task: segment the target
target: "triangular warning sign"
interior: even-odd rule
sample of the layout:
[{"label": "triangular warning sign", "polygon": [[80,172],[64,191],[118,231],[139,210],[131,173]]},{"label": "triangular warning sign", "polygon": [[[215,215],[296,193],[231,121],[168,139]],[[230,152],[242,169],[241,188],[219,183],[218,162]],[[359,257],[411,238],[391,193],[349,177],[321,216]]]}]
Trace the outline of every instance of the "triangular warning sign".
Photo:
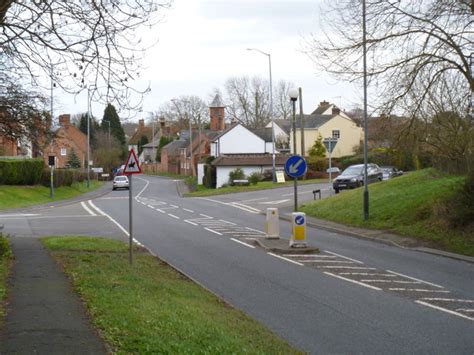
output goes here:
[{"label": "triangular warning sign", "polygon": [[124,170],[124,174],[139,174],[141,173],[141,169],[139,165],[137,157],[133,149],[133,147],[130,151]]}]

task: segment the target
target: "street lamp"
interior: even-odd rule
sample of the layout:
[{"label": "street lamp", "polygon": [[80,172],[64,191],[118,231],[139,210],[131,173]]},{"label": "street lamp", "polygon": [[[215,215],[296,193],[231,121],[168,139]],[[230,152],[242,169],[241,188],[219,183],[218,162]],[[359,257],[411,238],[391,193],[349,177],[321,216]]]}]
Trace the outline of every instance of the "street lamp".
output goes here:
[{"label": "street lamp", "polygon": [[270,116],[271,120],[272,138],[272,178],[274,184],[276,182],[275,165],[275,136],[274,123],[273,106],[272,83],[271,57],[271,55],[256,48],[247,48],[247,50],[252,51],[256,51],[268,57],[269,69],[269,85],[270,107]]},{"label": "street lamp", "polygon": [[363,26],[363,83],[364,105],[364,183],[363,206],[364,220],[368,220],[369,216],[369,202],[368,179],[368,173],[367,169],[368,159],[368,135],[367,112],[367,64],[366,31],[366,0],[362,0],[362,4],[363,20],[362,18]]},{"label": "street lamp", "polygon": [[91,187],[90,186],[90,114],[91,110],[90,93],[90,89],[88,86],[87,91],[88,95],[87,102],[87,149],[87,188]]},{"label": "street lamp", "polygon": [[296,155],[296,113],[295,115],[296,107],[296,102],[298,99],[299,93],[297,89],[290,89],[288,93],[289,97],[292,102],[292,110],[293,114],[292,119],[293,141],[293,154]]}]

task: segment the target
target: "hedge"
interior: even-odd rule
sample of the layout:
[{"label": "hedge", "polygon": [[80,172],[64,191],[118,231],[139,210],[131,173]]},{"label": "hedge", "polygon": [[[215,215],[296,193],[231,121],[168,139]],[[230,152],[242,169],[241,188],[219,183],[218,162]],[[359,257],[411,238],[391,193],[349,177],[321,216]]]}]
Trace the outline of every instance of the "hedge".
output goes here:
[{"label": "hedge", "polygon": [[44,165],[43,159],[22,159],[20,160],[0,160],[0,185],[35,185],[41,182]]},{"label": "hedge", "polygon": [[[66,186],[70,186],[76,182],[81,182],[87,179],[87,172],[82,171],[75,169],[54,169],[54,187]],[[42,177],[41,184],[48,187],[50,186],[50,169],[44,169]]]}]

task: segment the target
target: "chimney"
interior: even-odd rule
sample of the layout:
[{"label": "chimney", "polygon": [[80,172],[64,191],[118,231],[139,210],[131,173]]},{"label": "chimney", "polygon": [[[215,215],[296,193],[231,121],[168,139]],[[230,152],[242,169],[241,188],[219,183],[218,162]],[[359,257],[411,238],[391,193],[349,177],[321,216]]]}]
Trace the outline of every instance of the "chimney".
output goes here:
[{"label": "chimney", "polygon": [[65,127],[69,126],[71,122],[70,121],[70,114],[61,114],[63,115],[59,115],[59,124],[61,127]]},{"label": "chimney", "polygon": [[139,121],[139,125],[138,129],[141,130],[145,128],[145,126],[144,119],[140,119]]},{"label": "chimney", "polygon": [[342,112],[341,111],[338,107],[334,106],[332,109],[332,115],[338,115]]},{"label": "chimney", "polygon": [[214,131],[223,131],[225,128],[225,106],[222,102],[220,95],[216,93],[216,95],[209,107],[210,113],[210,129]]}]

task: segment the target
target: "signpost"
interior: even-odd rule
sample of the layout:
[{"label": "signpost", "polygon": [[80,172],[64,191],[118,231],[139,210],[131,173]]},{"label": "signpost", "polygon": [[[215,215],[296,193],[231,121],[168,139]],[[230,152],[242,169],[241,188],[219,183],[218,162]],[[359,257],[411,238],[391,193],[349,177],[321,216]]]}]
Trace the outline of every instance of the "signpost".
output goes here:
[{"label": "signpost", "polygon": [[132,208],[133,204],[132,189],[132,178],[133,174],[141,174],[141,169],[138,162],[137,157],[132,147],[129,154],[123,173],[128,176],[129,180],[129,263],[132,264],[132,258],[133,236],[133,230],[132,223],[133,219]]},{"label": "signpost", "polygon": [[53,198],[54,198],[54,176],[55,158],[56,160],[55,156],[48,156],[48,164],[50,168],[50,197]]},{"label": "signpost", "polygon": [[289,176],[294,178],[294,211],[297,212],[297,178],[303,176],[307,169],[307,165],[305,160],[302,156],[298,155],[293,155],[288,158],[285,164],[285,171]]},{"label": "signpost", "polygon": [[332,185],[332,171],[333,173],[332,166],[332,153],[337,143],[338,139],[336,138],[325,138],[323,141],[323,143],[326,149],[329,153],[329,170],[328,168],[329,176],[329,184]]}]

